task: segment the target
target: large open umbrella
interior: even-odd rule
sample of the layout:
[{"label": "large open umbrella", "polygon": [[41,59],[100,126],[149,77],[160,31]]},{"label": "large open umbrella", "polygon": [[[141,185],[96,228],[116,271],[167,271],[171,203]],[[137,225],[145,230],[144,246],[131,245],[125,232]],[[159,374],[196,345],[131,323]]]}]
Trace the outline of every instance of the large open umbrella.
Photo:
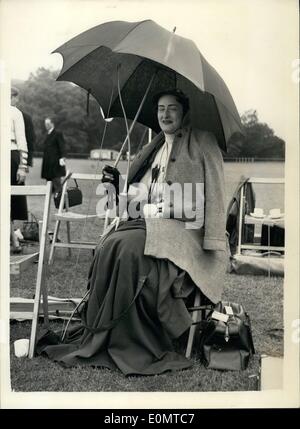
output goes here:
[{"label": "large open umbrella", "polygon": [[[215,134],[221,149],[226,150],[226,143],[234,132],[241,132],[240,118],[232,97],[225,83],[216,71],[204,58],[193,41],[179,36],[163,28],[151,20],[137,22],[112,21],[92,28],[78,35],[55,50],[63,56],[63,67],[57,80],[70,81],[84,88],[95,97],[107,117],[119,117],[124,115],[117,88],[117,69],[121,97],[127,117],[135,120],[139,107],[138,122],[156,131],[159,127],[152,103],[153,94],[171,88],[181,89],[190,98],[191,124],[201,129],[211,131]],[[144,97],[147,89],[147,97]]]}]

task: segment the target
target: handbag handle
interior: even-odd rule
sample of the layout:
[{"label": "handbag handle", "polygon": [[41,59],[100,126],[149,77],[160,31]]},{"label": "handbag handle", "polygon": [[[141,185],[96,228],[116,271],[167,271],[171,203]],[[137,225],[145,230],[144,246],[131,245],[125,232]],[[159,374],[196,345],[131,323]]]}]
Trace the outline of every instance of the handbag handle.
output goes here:
[{"label": "handbag handle", "polygon": [[78,184],[76,179],[73,178],[74,181],[77,188],[79,188]]},{"label": "handbag handle", "polygon": [[[65,177],[61,184],[61,186],[63,186],[67,180],[71,177],[73,173],[71,172],[69,172]],[[73,179],[75,183],[77,188],[79,188],[78,184],[76,179],[73,178]]]},{"label": "handbag handle", "polygon": [[38,225],[38,221],[35,215],[31,212],[29,212],[29,213],[31,217],[31,222],[35,221]]},{"label": "handbag handle", "polygon": [[69,172],[65,177],[61,184],[62,187],[69,178],[70,178],[73,173],[71,172]]}]

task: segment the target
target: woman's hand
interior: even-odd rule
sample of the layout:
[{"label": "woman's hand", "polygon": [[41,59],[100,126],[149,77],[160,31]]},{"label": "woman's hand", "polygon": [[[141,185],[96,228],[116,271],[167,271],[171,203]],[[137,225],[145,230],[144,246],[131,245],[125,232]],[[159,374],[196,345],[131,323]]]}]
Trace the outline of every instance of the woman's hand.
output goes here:
[{"label": "woman's hand", "polygon": [[156,217],[160,218],[164,217],[164,202],[158,202],[156,205],[157,210]]},{"label": "woman's hand", "polygon": [[156,217],[157,213],[157,208],[155,204],[145,204],[143,207],[143,212],[144,218],[152,218]]},{"label": "woman's hand", "polygon": [[143,208],[143,214],[145,218],[162,218],[163,216],[164,203],[162,202],[155,204],[145,204]]},{"label": "woman's hand", "polygon": [[59,160],[59,164],[61,167],[66,166],[65,158],[60,158]]}]

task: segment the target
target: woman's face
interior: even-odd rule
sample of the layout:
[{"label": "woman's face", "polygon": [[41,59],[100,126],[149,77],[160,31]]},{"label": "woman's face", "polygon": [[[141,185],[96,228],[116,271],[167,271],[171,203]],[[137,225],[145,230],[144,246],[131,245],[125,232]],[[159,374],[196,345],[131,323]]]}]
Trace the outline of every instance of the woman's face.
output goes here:
[{"label": "woman's face", "polygon": [[173,134],[180,128],[181,128],[183,116],[183,109],[181,104],[177,101],[175,96],[171,95],[163,95],[158,102],[158,108],[157,113],[159,125],[162,131],[166,134]]}]

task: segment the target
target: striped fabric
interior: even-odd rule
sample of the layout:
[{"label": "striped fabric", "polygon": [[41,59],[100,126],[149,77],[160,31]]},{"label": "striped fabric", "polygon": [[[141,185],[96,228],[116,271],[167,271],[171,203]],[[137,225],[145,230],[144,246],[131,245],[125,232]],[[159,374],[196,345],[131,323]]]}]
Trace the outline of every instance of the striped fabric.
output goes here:
[{"label": "striped fabric", "polygon": [[25,126],[23,116],[21,112],[17,107],[11,106],[11,150],[18,150],[20,154],[19,170],[25,174],[28,170],[28,149],[25,132]]},{"label": "striped fabric", "polygon": [[25,171],[27,171],[28,167],[28,153],[24,151],[19,151],[20,153],[20,160],[19,169],[21,169]]}]

